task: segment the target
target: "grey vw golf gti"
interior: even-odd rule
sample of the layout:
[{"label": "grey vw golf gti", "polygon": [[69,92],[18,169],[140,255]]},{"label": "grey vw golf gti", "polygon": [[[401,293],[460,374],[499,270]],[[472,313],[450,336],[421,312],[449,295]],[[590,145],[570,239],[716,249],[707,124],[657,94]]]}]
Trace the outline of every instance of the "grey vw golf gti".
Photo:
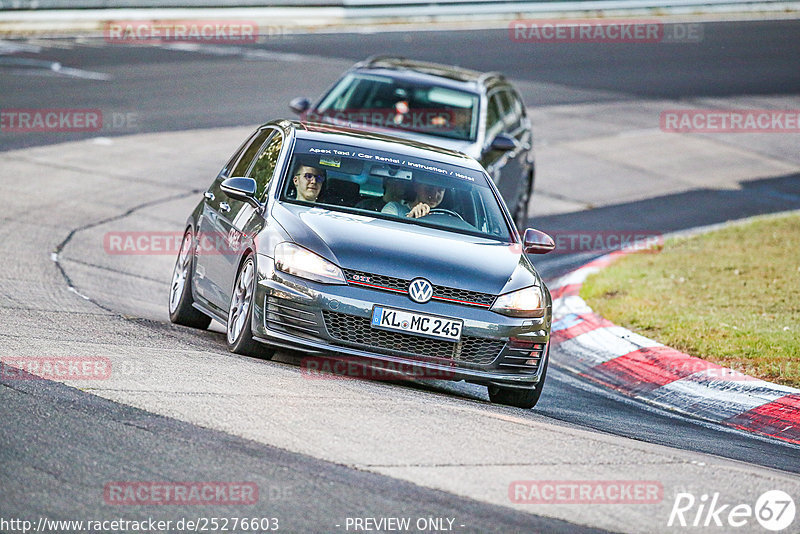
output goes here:
[{"label": "grey vw golf gti", "polygon": [[546,253],[554,247],[549,236],[529,228],[521,240],[509,212],[492,181],[477,161],[460,153],[388,136],[322,125],[278,120],[263,125],[240,147],[218,175],[188,219],[180,253],[174,269],[169,299],[170,319],[176,323],[205,329],[213,318],[226,325],[228,346],[233,353],[271,355],[278,346],[336,358],[355,358],[372,366],[386,366],[487,385],[491,401],[526,408],[534,407],[541,393],[547,369],[551,320],[551,295],[525,253]]}]

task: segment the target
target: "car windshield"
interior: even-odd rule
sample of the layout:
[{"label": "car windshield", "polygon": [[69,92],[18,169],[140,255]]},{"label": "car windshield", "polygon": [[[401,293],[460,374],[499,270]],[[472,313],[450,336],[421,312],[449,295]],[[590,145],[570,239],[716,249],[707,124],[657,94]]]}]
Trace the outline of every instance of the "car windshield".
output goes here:
[{"label": "car windshield", "polygon": [[445,87],[421,84],[393,77],[364,74],[349,74],[340,81],[313,112],[309,113],[309,120],[355,126],[407,130],[452,139],[472,141],[476,138],[478,119],[478,95]]},{"label": "car windshield", "polygon": [[[487,182],[487,176],[481,171],[388,152],[377,151],[351,146],[301,139],[296,142],[287,179],[282,188],[281,200],[393,220],[506,241],[510,241],[510,230],[497,199]],[[431,209],[430,213],[420,218],[408,217],[409,210],[423,199]]]}]

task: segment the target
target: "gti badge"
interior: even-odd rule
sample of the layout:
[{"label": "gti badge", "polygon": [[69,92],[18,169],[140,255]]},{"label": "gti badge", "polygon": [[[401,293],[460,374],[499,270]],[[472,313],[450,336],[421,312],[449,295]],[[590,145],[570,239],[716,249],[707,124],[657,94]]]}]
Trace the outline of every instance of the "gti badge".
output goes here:
[{"label": "gti badge", "polygon": [[409,286],[408,291],[409,296],[414,302],[421,303],[426,303],[433,297],[433,288],[429,281],[422,278],[417,278],[412,280]]}]

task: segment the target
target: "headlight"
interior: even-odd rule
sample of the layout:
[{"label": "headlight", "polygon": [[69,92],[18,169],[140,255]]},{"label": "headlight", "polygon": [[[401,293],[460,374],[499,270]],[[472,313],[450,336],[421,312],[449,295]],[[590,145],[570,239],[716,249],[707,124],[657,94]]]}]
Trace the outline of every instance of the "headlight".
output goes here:
[{"label": "headlight", "polygon": [[541,287],[537,286],[533,286],[505,294],[498,297],[491,308],[492,311],[505,315],[513,317],[544,317],[544,299]]},{"label": "headlight", "polygon": [[316,254],[293,243],[283,242],[276,246],[274,256],[276,270],[321,283],[332,284],[347,284],[346,280],[340,268],[327,260]]}]

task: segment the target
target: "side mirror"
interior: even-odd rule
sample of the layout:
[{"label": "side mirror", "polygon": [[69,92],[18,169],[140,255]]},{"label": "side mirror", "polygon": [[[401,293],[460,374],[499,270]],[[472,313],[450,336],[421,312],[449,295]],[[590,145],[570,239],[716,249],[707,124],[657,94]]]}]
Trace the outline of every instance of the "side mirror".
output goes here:
[{"label": "side mirror", "polygon": [[512,137],[506,134],[500,133],[493,139],[489,147],[489,151],[494,151],[507,152],[513,150],[518,146],[516,140]]},{"label": "side mirror", "polygon": [[223,181],[220,188],[226,195],[234,199],[248,203],[257,208],[262,206],[255,197],[257,186],[255,179],[244,177],[232,177]]},{"label": "side mirror", "polygon": [[551,251],[555,248],[555,242],[549,235],[536,229],[529,228],[525,230],[523,241],[523,248],[525,253],[538,254],[545,254]]},{"label": "side mirror", "polygon": [[311,106],[310,100],[304,97],[297,97],[290,101],[289,106],[291,110],[298,114],[302,114],[308,110]]}]

